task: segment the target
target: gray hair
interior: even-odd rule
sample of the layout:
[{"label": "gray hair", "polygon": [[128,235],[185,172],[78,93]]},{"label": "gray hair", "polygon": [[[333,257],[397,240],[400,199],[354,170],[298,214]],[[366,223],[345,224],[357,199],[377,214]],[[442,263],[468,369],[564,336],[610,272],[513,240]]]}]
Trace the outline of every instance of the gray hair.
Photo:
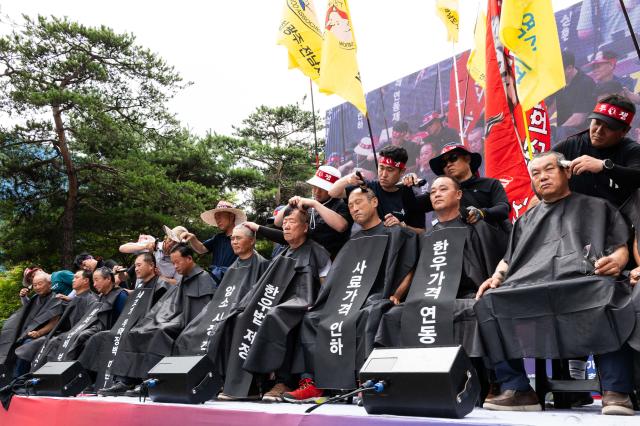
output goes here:
[{"label": "gray hair", "polygon": [[239,224],[234,227],[234,230],[240,230],[246,236],[253,239],[256,239],[256,233],[243,224],[246,222],[242,222],[244,223]]},{"label": "gray hair", "polygon": [[563,163],[567,161],[565,156],[562,153],[554,151],[548,151],[535,154],[527,166],[530,174],[532,171],[532,165],[533,161],[537,159],[542,158],[549,156],[553,156],[556,158],[557,166],[562,169],[568,167]]}]

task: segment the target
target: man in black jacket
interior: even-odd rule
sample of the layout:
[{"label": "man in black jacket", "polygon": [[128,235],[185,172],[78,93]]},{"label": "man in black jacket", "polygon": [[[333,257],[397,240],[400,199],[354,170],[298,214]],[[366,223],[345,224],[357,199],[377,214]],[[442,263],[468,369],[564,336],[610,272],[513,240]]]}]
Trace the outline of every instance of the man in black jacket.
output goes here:
[{"label": "man in black jacket", "polygon": [[[473,224],[481,220],[493,225],[498,226],[508,232],[510,228],[508,222],[510,206],[505,190],[499,180],[491,178],[477,177],[477,171],[482,161],[481,155],[477,153],[468,151],[464,146],[458,143],[453,143],[445,146],[440,155],[430,160],[429,164],[434,173],[439,176],[446,176],[456,180],[462,188],[461,215],[468,223]],[[425,212],[433,211],[428,193],[417,197],[419,208]],[[410,175],[409,178],[405,177],[405,183],[412,183]]]},{"label": "man in black jacket", "polygon": [[588,131],[581,132],[556,145],[553,150],[562,154],[571,161],[570,169],[573,176],[570,181],[571,191],[606,199],[619,208],[640,186],[640,145],[626,137],[635,113],[635,105],[625,97],[617,94],[602,98],[588,117],[591,121]]}]

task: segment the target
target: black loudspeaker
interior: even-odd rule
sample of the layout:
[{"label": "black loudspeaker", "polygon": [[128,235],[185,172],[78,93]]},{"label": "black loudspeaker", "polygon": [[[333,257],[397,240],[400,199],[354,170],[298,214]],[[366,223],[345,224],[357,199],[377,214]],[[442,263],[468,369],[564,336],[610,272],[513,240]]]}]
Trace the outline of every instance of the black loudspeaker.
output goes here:
[{"label": "black loudspeaker", "polygon": [[368,380],[384,381],[385,386],[383,391],[379,393],[368,391],[363,394],[363,404],[368,414],[384,414],[455,418],[461,418],[472,411],[480,393],[480,384],[470,360],[461,346],[450,347],[374,349],[360,371],[359,377],[362,384]]},{"label": "black loudspeaker", "polygon": [[155,402],[190,403],[188,404],[203,403],[212,398],[220,388],[222,384],[221,378],[215,374],[214,364],[209,357],[205,356],[165,357],[148,372],[149,380],[157,380],[155,384],[149,386],[149,397]]},{"label": "black loudspeaker", "polygon": [[34,380],[33,389],[35,394],[45,396],[75,396],[84,390],[91,382],[89,375],[79,362],[75,361],[69,362],[48,362],[32,374]]}]

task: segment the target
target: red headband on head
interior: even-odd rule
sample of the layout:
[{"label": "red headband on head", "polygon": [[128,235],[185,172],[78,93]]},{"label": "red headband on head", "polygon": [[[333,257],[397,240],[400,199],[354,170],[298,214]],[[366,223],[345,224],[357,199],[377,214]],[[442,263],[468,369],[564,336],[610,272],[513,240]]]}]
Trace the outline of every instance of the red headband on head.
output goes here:
[{"label": "red headband on head", "polygon": [[595,113],[601,114],[612,118],[625,123],[630,126],[632,121],[634,117],[634,113],[626,110],[618,106],[605,103],[598,103],[595,107],[593,111]]},{"label": "red headband on head", "polygon": [[319,169],[318,169],[315,174],[317,177],[330,183],[335,183],[338,179],[338,177],[331,174],[325,172]]},{"label": "red headband on head", "polygon": [[401,169],[402,171],[405,167],[405,163],[401,162],[397,162],[388,157],[382,156],[379,159],[379,164],[383,164]]}]

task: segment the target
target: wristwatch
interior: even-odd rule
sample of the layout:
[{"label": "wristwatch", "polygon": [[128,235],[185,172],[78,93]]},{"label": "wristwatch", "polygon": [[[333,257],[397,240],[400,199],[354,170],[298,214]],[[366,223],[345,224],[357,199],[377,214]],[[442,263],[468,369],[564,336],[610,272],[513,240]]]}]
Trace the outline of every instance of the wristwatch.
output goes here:
[{"label": "wristwatch", "polygon": [[612,160],[610,159],[606,159],[604,160],[603,161],[603,168],[607,170],[612,170],[614,166],[614,164]]}]

